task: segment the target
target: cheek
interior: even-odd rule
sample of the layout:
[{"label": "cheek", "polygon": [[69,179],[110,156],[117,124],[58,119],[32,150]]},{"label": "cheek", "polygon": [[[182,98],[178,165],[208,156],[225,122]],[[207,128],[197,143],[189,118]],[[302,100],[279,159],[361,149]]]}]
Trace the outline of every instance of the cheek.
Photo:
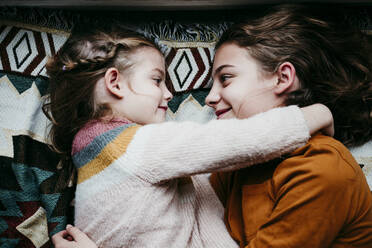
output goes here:
[{"label": "cheek", "polygon": [[148,102],[154,104],[154,102],[158,102],[161,101],[162,97],[162,93],[161,89],[154,84],[146,84],[148,85],[143,85],[143,86],[138,88],[134,91],[136,92],[138,96],[142,96],[146,98]]},{"label": "cheek", "polygon": [[162,102],[162,95],[163,97],[162,91],[158,88],[156,88],[151,91],[151,95],[152,101],[155,103],[153,104],[158,104]]},{"label": "cheek", "polygon": [[130,85],[134,92],[136,92],[140,94],[147,95],[152,91],[153,87],[156,87],[153,82],[153,81],[146,77],[142,75],[138,75],[138,74],[133,76],[130,82]]},{"label": "cheek", "polygon": [[254,107],[253,104],[250,104],[248,99],[241,104],[239,109],[239,113],[237,113],[237,117],[240,118],[246,118],[250,117],[255,114],[253,110]]},{"label": "cheek", "polygon": [[245,87],[241,87],[231,92],[226,92],[225,97],[226,101],[230,104],[237,118],[246,118],[252,116],[254,113],[254,109],[257,108],[256,104],[254,100],[254,92]]},{"label": "cheek", "polygon": [[234,112],[238,110],[245,98],[245,96],[243,92],[240,88],[232,87],[228,88],[228,86],[221,94],[221,96],[224,100],[226,102],[234,109]]},{"label": "cheek", "polygon": [[240,102],[240,106],[239,115],[240,118],[247,118],[252,116],[261,112],[267,111],[269,109],[274,107],[274,105],[273,101],[269,95],[264,92],[260,91],[258,91],[249,95],[245,95]]},{"label": "cheek", "polygon": [[156,112],[161,109],[158,109],[159,105],[162,105],[162,92],[159,88],[155,87],[147,91],[146,96],[148,104],[149,111],[154,111]]}]

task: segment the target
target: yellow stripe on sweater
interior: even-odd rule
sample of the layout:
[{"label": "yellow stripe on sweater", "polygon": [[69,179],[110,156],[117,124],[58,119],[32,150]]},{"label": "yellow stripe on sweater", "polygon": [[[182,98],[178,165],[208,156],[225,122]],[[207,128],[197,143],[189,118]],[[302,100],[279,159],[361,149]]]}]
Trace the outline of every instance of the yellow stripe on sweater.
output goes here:
[{"label": "yellow stripe on sweater", "polygon": [[83,182],[93,176],[99,173],[106,168],[111,164],[123,154],[125,153],[128,145],[137,131],[137,129],[142,126],[136,125],[130,127],[126,129],[116,137],[113,141],[106,145],[102,150],[98,156],[88,163],[82,167],[78,169],[78,176],[77,183],[79,184]]}]

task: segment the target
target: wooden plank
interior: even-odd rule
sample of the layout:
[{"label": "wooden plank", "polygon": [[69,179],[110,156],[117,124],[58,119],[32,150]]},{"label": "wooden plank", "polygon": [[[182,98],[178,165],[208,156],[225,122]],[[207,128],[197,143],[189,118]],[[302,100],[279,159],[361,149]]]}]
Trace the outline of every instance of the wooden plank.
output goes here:
[{"label": "wooden plank", "polygon": [[[180,9],[178,10],[187,9],[201,9],[216,8],[235,7],[252,5],[273,4],[287,2],[289,1],[275,0],[0,0],[0,6],[25,6],[32,7],[30,6],[41,7],[82,7],[120,7],[132,9]],[[298,3],[302,2],[327,3],[359,4],[367,4],[372,5],[372,0],[325,0],[321,1],[317,0],[297,0],[292,2]]]}]

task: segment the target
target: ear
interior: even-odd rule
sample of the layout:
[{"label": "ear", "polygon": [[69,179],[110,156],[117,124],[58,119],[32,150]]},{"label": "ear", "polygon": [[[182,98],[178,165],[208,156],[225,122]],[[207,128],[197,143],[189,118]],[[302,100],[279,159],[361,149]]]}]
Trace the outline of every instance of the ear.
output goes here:
[{"label": "ear", "polygon": [[123,88],[124,90],[122,76],[118,70],[117,68],[111,67],[106,72],[104,76],[104,79],[106,88],[111,95],[118,98],[123,98]]},{"label": "ear", "polygon": [[278,79],[274,90],[275,94],[280,95],[282,94],[291,92],[296,87],[296,83],[297,79],[295,68],[292,63],[288,62],[283,62],[279,67],[277,71],[277,73]]}]

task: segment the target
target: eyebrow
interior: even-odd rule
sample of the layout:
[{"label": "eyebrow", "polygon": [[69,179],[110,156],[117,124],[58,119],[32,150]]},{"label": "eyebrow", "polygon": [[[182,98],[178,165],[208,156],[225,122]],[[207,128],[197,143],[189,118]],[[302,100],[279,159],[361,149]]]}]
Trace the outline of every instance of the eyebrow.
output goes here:
[{"label": "eyebrow", "polygon": [[214,75],[218,73],[223,69],[227,67],[235,67],[233,65],[225,64],[220,66],[212,73],[212,77],[216,76]]},{"label": "eyebrow", "polygon": [[156,68],[151,71],[156,71],[159,72],[163,77],[165,73],[164,72],[164,71],[158,68]]}]

